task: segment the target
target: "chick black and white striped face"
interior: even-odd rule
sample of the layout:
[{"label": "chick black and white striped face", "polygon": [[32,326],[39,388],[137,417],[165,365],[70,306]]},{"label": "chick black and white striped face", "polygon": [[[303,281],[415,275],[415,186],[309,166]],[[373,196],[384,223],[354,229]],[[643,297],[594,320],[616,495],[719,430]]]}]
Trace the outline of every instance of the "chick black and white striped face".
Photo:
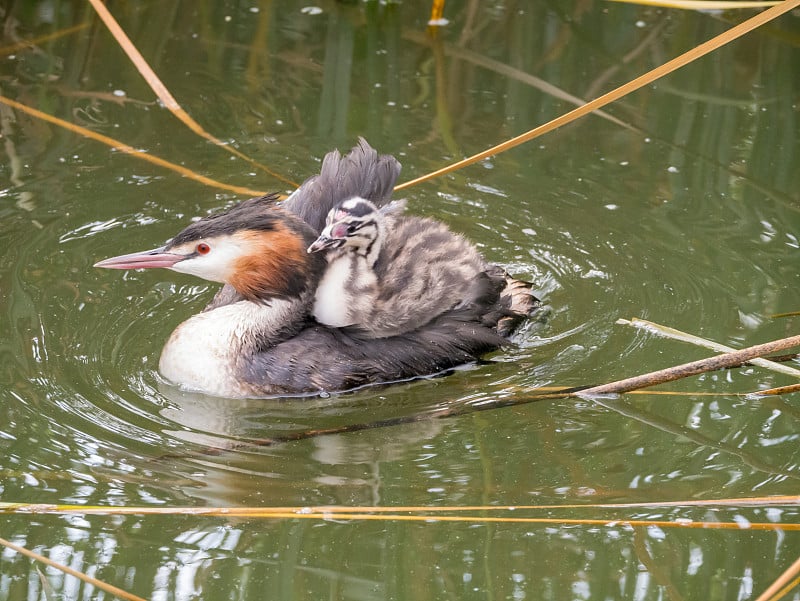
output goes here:
[{"label": "chick black and white striped face", "polygon": [[355,197],[341,202],[328,213],[325,227],[315,242],[308,248],[308,252],[316,252],[327,249],[353,248],[357,254],[368,255],[379,236],[378,220],[380,216],[377,207],[370,201],[359,197]]}]

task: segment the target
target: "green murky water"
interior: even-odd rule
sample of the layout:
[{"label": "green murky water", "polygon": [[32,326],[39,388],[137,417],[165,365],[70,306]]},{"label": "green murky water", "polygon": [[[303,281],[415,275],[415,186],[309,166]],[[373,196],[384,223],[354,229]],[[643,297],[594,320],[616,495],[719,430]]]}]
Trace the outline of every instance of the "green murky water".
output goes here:
[{"label": "green murky water", "polygon": [[[637,395],[604,402],[558,400],[388,428],[212,454],[207,448],[519,395],[527,387],[599,383],[703,357],[706,352],[614,324],[619,317],[641,316],[740,348],[797,333],[797,319],[770,319],[773,313],[799,310],[797,262],[800,225],[800,25],[788,16],[608,108],[617,122],[594,115],[493,159],[403,192],[413,213],[439,217],[480,245],[488,258],[535,282],[552,313],[516,334],[515,346],[450,376],[322,399],[223,400],[182,393],[158,379],[155,365],[170,329],[207,303],[216,286],[171,272],[106,272],[90,267],[99,258],[159,245],[196,217],[243,197],[197,183],[1,104],[0,230],[0,500],[10,502],[143,506],[497,506],[570,505],[562,509],[465,513],[464,522],[55,515],[0,516],[0,536],[147,599],[220,599],[742,600],[756,597],[797,557],[798,532],[751,529],[748,523],[798,523],[797,507],[655,507],[600,510],[573,506],[797,494],[800,408],[794,395],[751,401],[735,394],[790,383],[790,377],[750,368],[683,381],[663,388],[690,394]],[[698,14],[597,2],[448,2],[449,23],[433,41],[426,35],[427,3],[200,2],[110,3],[111,10],[177,99],[206,129],[295,182],[313,174],[328,149],[348,149],[360,135],[403,162],[403,182],[534,127],[573,107],[539,86],[535,77],[577,97],[593,98],[720,32],[745,14]],[[2,95],[230,184],[282,192],[291,187],[199,138],[163,109],[88,5],[51,0],[7,4],[0,72]],[[106,599],[109,595],[9,551],[0,552],[0,599]],[[737,521],[741,530],[479,521],[488,514],[506,517]],[[13,44],[79,26],[59,37],[13,48]]]}]

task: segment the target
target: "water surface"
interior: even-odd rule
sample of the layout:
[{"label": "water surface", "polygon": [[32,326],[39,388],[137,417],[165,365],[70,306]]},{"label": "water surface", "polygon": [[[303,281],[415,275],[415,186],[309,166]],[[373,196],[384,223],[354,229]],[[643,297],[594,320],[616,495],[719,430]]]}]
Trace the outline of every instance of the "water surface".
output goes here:
[{"label": "water surface", "polygon": [[[285,435],[524,395],[529,388],[600,383],[707,356],[707,352],[615,324],[618,317],[643,317],[740,348],[797,333],[797,319],[772,319],[774,313],[798,310],[796,264],[800,218],[797,17],[786,17],[606,109],[623,125],[595,115],[478,165],[406,190],[410,212],[439,218],[477,243],[489,259],[532,281],[551,313],[520,329],[511,347],[446,376],[323,398],[225,400],[180,392],[157,376],[158,353],[170,330],[209,301],[217,286],[167,271],[111,272],[91,268],[100,258],[161,245],[191,220],[244,198],[188,179],[4,106],[0,107],[4,151],[0,208],[0,497],[2,501],[112,506],[527,506],[695,500],[797,494],[799,410],[794,396],[750,400],[738,394],[791,383],[791,378],[750,367],[662,386],[673,395],[630,395],[614,401],[558,400],[269,446],[252,443]],[[404,182],[532,128],[573,107],[533,82],[532,75],[577,97],[592,98],[715,35],[750,13],[700,14],[604,3],[447,3],[448,25],[429,38],[426,2],[308,3],[256,1],[111,3],[109,8],[185,109],[211,132],[295,183],[316,172],[326,151],[351,147],[359,136],[402,161]],[[761,593],[800,552],[797,532],[748,529],[748,522],[797,523],[797,508],[756,506],[498,511],[499,516],[739,522],[741,530],[482,522],[476,510],[466,522],[112,516],[4,515],[0,536],[148,599],[750,599]],[[289,191],[292,187],[191,133],[163,108],[87,5],[38,1],[16,4],[7,16],[5,46],[82,25],[69,34],[6,50],[0,62],[3,95],[222,181],[263,191]],[[107,595],[40,565],[52,591],[46,593],[34,563],[6,550],[0,554],[0,599],[107,599]]]}]

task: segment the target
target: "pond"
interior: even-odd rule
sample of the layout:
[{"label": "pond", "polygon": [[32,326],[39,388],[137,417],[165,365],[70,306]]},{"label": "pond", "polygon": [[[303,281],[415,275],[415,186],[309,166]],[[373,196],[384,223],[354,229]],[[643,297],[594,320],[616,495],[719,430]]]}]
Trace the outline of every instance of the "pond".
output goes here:
[{"label": "pond", "polygon": [[[738,349],[797,334],[799,317],[773,317],[800,309],[797,264],[800,224],[800,26],[796,15],[783,17],[590,116],[504,153],[399,192],[413,214],[438,218],[476,243],[487,258],[532,283],[548,312],[522,326],[509,347],[439,377],[323,397],[228,400],[183,392],[159,378],[159,350],[174,327],[208,303],[218,285],[164,270],[113,272],[91,267],[101,258],[159,246],[192,220],[248,197],[117,150],[3,102],[0,220],[0,493],[2,502],[99,506],[107,512],[2,513],[0,537],[144,598],[160,600],[221,599],[740,600],[757,598],[800,554],[797,498],[773,506],[764,497],[798,493],[798,396],[748,397],[749,392],[793,383],[792,377],[754,367],[715,372],[614,399],[553,399],[438,419],[404,420],[436,410],[523,398],[536,388],[598,384],[706,357],[711,352],[616,323],[619,318],[643,317]],[[286,193],[318,170],[325,152],[350,149],[361,136],[402,163],[401,183],[472,155],[573,109],[569,96],[589,100],[630,80],[753,15],[752,11],[696,12],[596,1],[447,2],[447,26],[428,32],[429,2],[185,1],[109,2],[109,9],[183,108],[206,129],[280,178],[195,134],[163,107],[88,3],[41,0],[6,4],[0,67],[1,95],[228,185]],[[7,549],[0,552],[0,600],[111,598],[95,587]],[[145,514],[145,509],[201,508],[288,508],[277,515]],[[266,440],[381,420],[407,423],[267,445]],[[319,505],[364,509],[356,515],[314,512]],[[685,527],[689,522],[729,523],[734,529]],[[110,509],[143,508],[126,516]]]}]

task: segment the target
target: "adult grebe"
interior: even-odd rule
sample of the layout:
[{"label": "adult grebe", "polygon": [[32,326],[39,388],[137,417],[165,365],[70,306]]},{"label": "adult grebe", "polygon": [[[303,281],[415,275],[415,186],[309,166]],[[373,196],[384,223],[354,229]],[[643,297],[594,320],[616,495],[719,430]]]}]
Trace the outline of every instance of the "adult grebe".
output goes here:
[{"label": "adult grebe", "polygon": [[158,369],[165,378],[185,388],[218,396],[237,397],[344,390],[363,385],[426,375],[473,360],[503,344],[511,328],[539,305],[527,284],[513,279],[481,259],[456,305],[449,298],[437,304],[438,285],[417,282],[415,276],[449,278],[446,264],[431,272],[406,253],[421,253],[416,259],[424,261],[425,253],[451,241],[437,236],[419,236],[412,246],[383,242],[386,261],[406,263],[409,281],[392,284],[415,288],[419,305],[425,307],[424,316],[407,303],[395,303],[416,316],[412,319],[400,317],[403,333],[377,338],[357,329],[329,327],[315,322],[311,314],[315,291],[328,265],[321,255],[305,251],[316,239],[330,210],[345,199],[362,198],[379,207],[387,203],[401,166],[392,156],[380,155],[362,140],[345,158],[335,151],[326,155],[319,175],[310,178],[280,205],[274,196],[251,199],[189,225],[162,248],[115,257],[98,262],[97,267],[124,269],[162,267],[225,284],[206,308],[177,327],[163,349]]}]

